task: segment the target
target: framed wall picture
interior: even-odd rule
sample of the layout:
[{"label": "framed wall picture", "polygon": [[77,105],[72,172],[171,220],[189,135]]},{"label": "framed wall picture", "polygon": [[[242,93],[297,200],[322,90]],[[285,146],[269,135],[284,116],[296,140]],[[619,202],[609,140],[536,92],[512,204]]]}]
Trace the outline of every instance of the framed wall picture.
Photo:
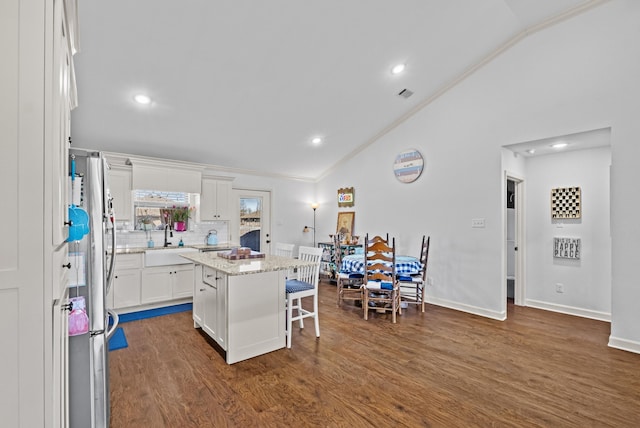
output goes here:
[{"label": "framed wall picture", "polygon": [[338,207],[350,207],[354,206],[354,190],[353,186],[348,188],[342,188],[338,189],[338,193],[337,197],[338,203]]},{"label": "framed wall picture", "polygon": [[342,212],[338,212],[337,224],[336,233],[348,234],[350,237],[353,233],[355,215],[355,212],[351,211],[346,211]]},{"label": "framed wall picture", "polygon": [[553,188],[551,191],[551,215],[552,219],[577,219],[581,218],[581,188],[576,186],[577,187],[557,188]]}]

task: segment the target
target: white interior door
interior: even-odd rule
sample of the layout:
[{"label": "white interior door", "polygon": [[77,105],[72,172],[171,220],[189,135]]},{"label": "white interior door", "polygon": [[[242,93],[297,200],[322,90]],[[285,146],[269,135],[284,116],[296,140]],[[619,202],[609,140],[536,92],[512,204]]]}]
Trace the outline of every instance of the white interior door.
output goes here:
[{"label": "white interior door", "polygon": [[263,253],[270,254],[271,232],[270,210],[271,192],[258,190],[233,189],[233,197],[235,208],[235,213],[232,218],[231,228],[232,232],[232,242],[239,242],[241,246],[249,247],[253,250]]}]

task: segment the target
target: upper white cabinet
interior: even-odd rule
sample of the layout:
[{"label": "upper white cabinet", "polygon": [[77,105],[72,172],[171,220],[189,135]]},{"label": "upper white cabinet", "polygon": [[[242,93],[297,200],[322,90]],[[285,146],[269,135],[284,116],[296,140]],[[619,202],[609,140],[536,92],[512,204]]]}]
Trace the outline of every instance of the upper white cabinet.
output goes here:
[{"label": "upper white cabinet", "polygon": [[164,191],[173,192],[201,193],[201,168],[178,162],[169,162],[136,158],[129,158],[132,165],[132,189]]},{"label": "upper white cabinet", "polygon": [[232,184],[231,179],[203,177],[202,182],[202,191],[200,201],[200,218],[202,221],[217,220],[231,220],[231,196]]},{"label": "upper white cabinet", "polygon": [[112,168],[110,174],[110,189],[113,200],[113,204],[116,220],[129,221],[133,221],[132,192],[132,173],[131,169]]},{"label": "upper white cabinet", "polygon": [[52,48],[53,52],[53,78],[51,82],[51,113],[52,119],[49,123],[51,133],[51,137],[46,148],[50,153],[51,160],[50,167],[51,180],[49,182],[51,186],[51,214],[52,230],[51,245],[56,246],[64,242],[68,235],[68,196],[70,183],[68,166],[69,162],[68,153],[70,141],[70,110],[76,105],[73,98],[75,82],[72,78],[72,53],[67,31],[64,10],[60,2],[56,2],[53,9],[54,19]]}]

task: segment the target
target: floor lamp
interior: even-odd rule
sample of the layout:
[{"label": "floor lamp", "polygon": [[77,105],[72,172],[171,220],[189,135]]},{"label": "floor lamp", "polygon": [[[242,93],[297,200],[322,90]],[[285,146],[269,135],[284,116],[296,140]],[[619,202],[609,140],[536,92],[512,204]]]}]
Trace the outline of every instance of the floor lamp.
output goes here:
[{"label": "floor lamp", "polygon": [[313,230],[313,247],[317,246],[316,245],[315,231],[316,221],[316,210],[320,204],[316,203],[312,203],[311,206],[313,210],[313,227],[305,226],[304,227],[303,232],[308,232],[310,228],[311,229]]}]

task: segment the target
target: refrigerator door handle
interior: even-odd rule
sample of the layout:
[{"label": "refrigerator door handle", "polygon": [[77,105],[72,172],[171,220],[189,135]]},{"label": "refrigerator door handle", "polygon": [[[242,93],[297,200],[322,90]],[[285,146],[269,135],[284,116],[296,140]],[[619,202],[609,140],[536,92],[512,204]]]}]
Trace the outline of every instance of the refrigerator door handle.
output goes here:
[{"label": "refrigerator door handle", "polygon": [[107,330],[106,335],[107,340],[113,335],[119,323],[119,318],[118,314],[114,311],[110,309],[107,309],[107,312],[109,315],[113,320],[113,324],[110,329]]},{"label": "refrigerator door handle", "polygon": [[111,248],[111,254],[109,272],[108,270],[107,279],[106,294],[109,294],[114,274],[115,263],[116,255],[116,229],[115,220],[112,212],[109,217],[112,224],[111,233],[112,237]]}]

